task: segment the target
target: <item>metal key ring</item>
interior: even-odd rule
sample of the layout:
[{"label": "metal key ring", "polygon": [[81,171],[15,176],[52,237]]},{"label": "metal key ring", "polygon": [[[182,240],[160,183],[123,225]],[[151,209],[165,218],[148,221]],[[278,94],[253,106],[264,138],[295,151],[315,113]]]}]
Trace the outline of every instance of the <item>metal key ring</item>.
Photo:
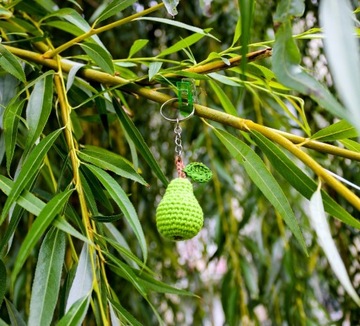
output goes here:
[{"label": "metal key ring", "polygon": [[173,102],[178,101],[178,98],[172,98],[166,101],[161,105],[160,112],[161,116],[166,120],[171,122],[178,123],[186,120],[193,116],[195,111],[195,107],[193,105],[193,108],[191,112],[190,112],[188,116],[181,118],[170,118],[166,116],[163,112],[164,107]]}]

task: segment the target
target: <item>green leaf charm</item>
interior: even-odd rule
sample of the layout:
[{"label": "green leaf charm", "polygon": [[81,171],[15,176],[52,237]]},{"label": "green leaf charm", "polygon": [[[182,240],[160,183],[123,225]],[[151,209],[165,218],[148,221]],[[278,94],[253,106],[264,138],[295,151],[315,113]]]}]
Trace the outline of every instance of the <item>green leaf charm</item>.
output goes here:
[{"label": "green leaf charm", "polygon": [[203,225],[203,211],[193,193],[192,183],[187,178],[177,178],[172,180],[167,188],[164,196],[157,207],[156,216],[156,222],[159,233],[165,237],[174,240],[184,240],[189,239],[197,235]]},{"label": "green leaf charm", "polygon": [[182,170],[186,173],[187,177],[191,178],[193,181],[203,183],[208,182],[212,177],[212,173],[210,169],[205,165],[202,163],[198,162],[194,162],[189,164]]}]

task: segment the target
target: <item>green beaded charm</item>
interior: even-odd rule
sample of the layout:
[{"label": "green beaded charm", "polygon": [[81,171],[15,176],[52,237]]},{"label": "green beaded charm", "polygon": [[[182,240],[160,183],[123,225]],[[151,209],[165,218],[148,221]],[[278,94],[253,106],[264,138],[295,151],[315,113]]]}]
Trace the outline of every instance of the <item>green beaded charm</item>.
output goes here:
[{"label": "green beaded charm", "polygon": [[172,240],[184,240],[189,239],[198,234],[202,227],[204,222],[204,217],[202,209],[194,195],[191,182],[185,178],[176,178],[170,182],[163,197],[158,206],[156,212],[156,223],[159,233],[163,236]]}]

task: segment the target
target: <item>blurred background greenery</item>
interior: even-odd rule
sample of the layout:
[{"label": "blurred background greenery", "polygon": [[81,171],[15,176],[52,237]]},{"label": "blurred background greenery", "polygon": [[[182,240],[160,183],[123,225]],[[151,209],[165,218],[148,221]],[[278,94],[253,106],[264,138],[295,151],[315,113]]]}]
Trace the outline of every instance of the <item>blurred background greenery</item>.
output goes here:
[{"label": "blurred background greenery", "polygon": [[[209,166],[214,174],[213,180],[205,185],[195,185],[195,194],[203,209],[205,217],[205,226],[197,237],[188,241],[176,243],[163,239],[156,230],[155,219],[156,208],[165,189],[140,156],[138,162],[143,178],[150,184],[148,188],[126,179],[118,180],[125,191],[130,194],[144,230],[149,250],[148,266],[165,282],[194,292],[199,297],[191,297],[153,293],[150,298],[168,325],[245,325],[251,322],[258,325],[359,325],[360,310],[339,284],[314,237],[307,218],[308,204],[279,174],[268,165],[290,201],[308,244],[309,257],[306,256],[280,217],[259,190],[251,181],[242,167],[230,157],[227,150],[201,120],[195,117],[182,124],[185,162],[200,161]],[[180,62],[191,59],[200,62],[206,59],[211,52],[219,52],[231,46],[238,17],[238,1],[197,0],[180,2],[175,20],[210,30],[221,42],[205,37],[191,47],[191,58],[184,50],[173,54],[169,59]],[[154,21],[138,20],[101,34],[101,39],[115,59],[127,59],[134,40],[147,39],[149,43],[135,56],[137,64],[130,68],[134,77],[145,76],[148,70],[148,61],[140,59],[152,57],[188,35],[188,31]],[[163,120],[159,114],[159,105],[142,98],[126,95],[126,100],[134,123],[140,131],[169,180],[174,177],[174,125]],[[221,85],[240,116],[270,127],[297,134],[303,134],[302,130],[274,100],[264,92],[254,94],[247,88]],[[134,161],[134,155],[119,124],[110,121],[108,131],[99,120],[95,100],[76,110],[82,132],[78,138],[80,144],[93,145],[108,149]],[[356,290],[360,292],[360,238],[359,231],[332,219],[332,233]],[[109,274],[109,281],[124,307],[145,325],[153,325],[157,323],[152,310],[142,296],[136,292],[130,283]],[[321,41],[317,39],[297,40],[302,58],[302,65],[333,91],[332,79],[329,75]],[[256,0],[251,34],[251,44],[274,40],[273,16],[278,2],[271,0]],[[359,163],[312,151],[312,156],[320,163],[359,185]],[[309,126],[313,133],[334,122],[333,117],[308,97],[302,97],[305,102],[305,113]],[[306,0],[306,10],[303,17],[294,21],[294,34],[318,27],[318,0]],[[95,21],[97,10],[110,1],[84,0],[56,1],[59,7],[83,8],[82,15],[90,23]],[[207,83],[201,82],[199,86],[199,103],[222,111],[221,103]],[[116,20],[153,5],[155,1],[139,1],[105,22]],[[120,220],[115,223],[135,253],[141,252],[131,230]],[[333,197],[356,218],[360,218],[360,214],[334,192]],[[74,87],[68,96],[77,104],[88,96]],[[70,34],[56,30],[56,46],[70,39]],[[23,1],[21,5],[24,11],[36,16],[36,5]],[[62,54],[72,59],[81,53],[80,47],[73,47]],[[261,65],[271,68],[271,58],[261,60]],[[153,15],[173,19],[162,10]],[[17,236],[26,231],[26,224],[21,224]],[[250,46],[248,51],[257,50],[256,46]]]}]

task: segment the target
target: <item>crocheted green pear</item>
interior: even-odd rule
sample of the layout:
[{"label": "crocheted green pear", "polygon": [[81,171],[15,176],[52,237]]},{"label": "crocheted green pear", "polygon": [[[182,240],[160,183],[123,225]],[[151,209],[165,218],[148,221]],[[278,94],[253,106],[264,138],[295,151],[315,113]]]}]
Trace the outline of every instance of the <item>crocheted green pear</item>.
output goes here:
[{"label": "crocheted green pear", "polygon": [[198,234],[202,227],[204,222],[203,211],[194,195],[191,182],[185,178],[176,178],[170,182],[163,197],[158,206],[156,212],[156,223],[159,233],[166,238],[179,241],[189,239]]}]

